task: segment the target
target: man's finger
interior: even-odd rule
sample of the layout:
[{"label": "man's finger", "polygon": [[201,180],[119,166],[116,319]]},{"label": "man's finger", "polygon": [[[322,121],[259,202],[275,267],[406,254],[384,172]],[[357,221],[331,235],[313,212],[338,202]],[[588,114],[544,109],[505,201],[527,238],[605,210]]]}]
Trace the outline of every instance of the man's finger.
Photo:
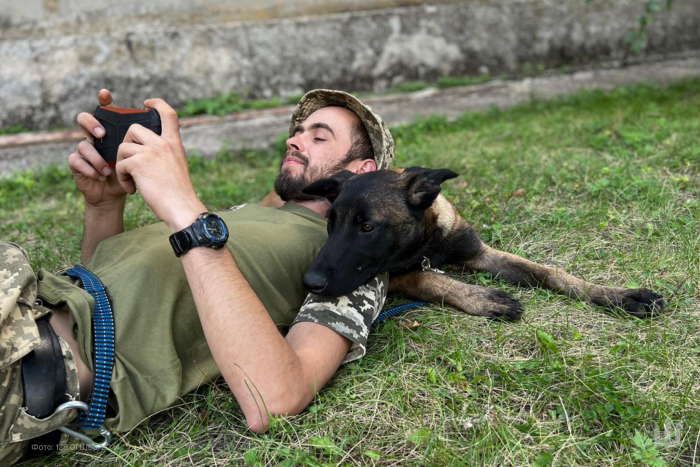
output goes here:
[{"label": "man's finger", "polygon": [[121,160],[126,159],[140,153],[144,153],[144,146],[140,144],[124,142],[119,145],[117,155],[117,161]]},{"label": "man's finger", "polygon": [[162,99],[158,98],[153,99],[149,99],[144,102],[144,105],[149,108],[157,110],[160,116],[162,128],[161,136],[168,139],[173,138],[179,138],[179,123],[176,111]]},{"label": "man's finger", "polygon": [[135,143],[143,145],[152,144],[158,141],[159,136],[155,134],[152,130],[146,128],[139,124],[132,124],[124,137],[123,142],[130,143]]},{"label": "man's finger", "polygon": [[99,174],[95,168],[91,165],[77,152],[70,154],[68,161],[71,171],[75,173],[79,173],[91,179],[98,181],[103,181],[106,179],[105,176]]},{"label": "man's finger", "polygon": [[130,143],[137,143],[142,145],[146,145],[150,143],[156,143],[159,137],[151,130],[146,128],[139,124],[132,124],[124,137],[123,142]]},{"label": "man's finger", "polygon": [[136,193],[136,186],[133,178],[130,173],[133,168],[135,159],[131,158],[132,159],[126,159],[118,160],[115,168],[116,168],[117,177],[118,181],[122,187],[127,193],[132,194]]},{"label": "man's finger", "polygon": [[98,121],[92,114],[85,112],[81,112],[77,117],[77,122],[83,131],[91,141],[93,137],[100,138],[105,135],[105,130]]},{"label": "man's finger", "polygon": [[78,144],[77,151],[86,160],[98,171],[106,176],[110,175],[111,170],[104,158],[100,155],[93,145],[87,141],[83,141]]},{"label": "man's finger", "polygon": [[110,91],[106,89],[101,89],[98,94],[98,99],[99,105],[104,106],[114,106],[112,96]]},{"label": "man's finger", "polygon": [[[82,112],[77,117],[77,122],[90,141],[93,141],[93,137],[102,138],[105,134],[105,130],[102,126],[92,114],[86,112]],[[106,89],[101,89],[98,94],[98,101],[100,106],[113,106],[112,96],[110,91]]]}]

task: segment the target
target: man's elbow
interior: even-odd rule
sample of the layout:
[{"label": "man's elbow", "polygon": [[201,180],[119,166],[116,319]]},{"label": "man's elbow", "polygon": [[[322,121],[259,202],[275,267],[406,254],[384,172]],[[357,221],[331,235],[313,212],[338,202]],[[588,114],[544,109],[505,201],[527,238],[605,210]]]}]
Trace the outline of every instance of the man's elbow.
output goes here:
[{"label": "man's elbow", "polygon": [[261,415],[259,414],[251,418],[246,416],[246,423],[250,431],[260,434],[266,432],[269,426],[269,417],[265,414]]},{"label": "man's elbow", "polygon": [[274,403],[266,404],[260,404],[260,408],[253,406],[252,408],[244,409],[244,413],[247,425],[250,430],[257,433],[262,433],[267,431],[271,418],[278,416],[289,416],[298,415],[306,409],[313,398],[313,394],[309,395],[305,393],[303,394],[290,394]]}]

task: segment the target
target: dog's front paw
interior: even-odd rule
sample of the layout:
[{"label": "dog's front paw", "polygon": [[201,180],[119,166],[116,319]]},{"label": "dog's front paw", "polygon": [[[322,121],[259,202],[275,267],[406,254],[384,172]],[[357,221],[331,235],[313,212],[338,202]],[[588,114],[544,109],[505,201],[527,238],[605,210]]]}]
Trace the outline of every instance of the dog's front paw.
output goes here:
[{"label": "dog's front paw", "polygon": [[666,303],[665,299],[660,295],[646,288],[640,288],[636,289],[626,289],[621,295],[619,302],[615,304],[631,315],[640,318],[646,318],[656,316],[665,307]]},{"label": "dog's front paw", "polygon": [[491,318],[511,320],[512,321],[520,319],[521,316],[524,310],[522,305],[516,298],[509,294],[500,290],[489,290],[489,292],[484,298],[482,305],[484,309],[485,315]]}]

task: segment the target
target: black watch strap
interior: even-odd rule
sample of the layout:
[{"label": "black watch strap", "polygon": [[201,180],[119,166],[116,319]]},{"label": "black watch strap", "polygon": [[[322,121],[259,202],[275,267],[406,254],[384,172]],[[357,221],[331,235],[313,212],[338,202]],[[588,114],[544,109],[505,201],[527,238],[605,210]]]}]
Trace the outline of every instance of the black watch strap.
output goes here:
[{"label": "black watch strap", "polygon": [[196,236],[191,225],[183,230],[173,233],[169,238],[172,247],[177,257],[179,257],[191,249],[192,247],[197,245],[196,240]]},{"label": "black watch strap", "polygon": [[[194,247],[199,246],[205,246],[209,248],[216,249],[222,248],[226,243],[228,239],[228,229],[222,219],[218,216],[208,212],[204,212],[195,220],[193,224],[178,232],[173,233],[169,238],[172,247],[177,257],[179,257]],[[214,221],[213,231],[207,230],[206,222]],[[220,234],[216,236],[212,232]]]}]

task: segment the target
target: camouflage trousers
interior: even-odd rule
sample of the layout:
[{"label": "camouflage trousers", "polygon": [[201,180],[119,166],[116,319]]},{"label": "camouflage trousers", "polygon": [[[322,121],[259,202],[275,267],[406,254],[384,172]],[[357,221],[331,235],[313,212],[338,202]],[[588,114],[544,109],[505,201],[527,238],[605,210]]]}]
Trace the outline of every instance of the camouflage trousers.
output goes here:
[{"label": "camouflage trousers", "polygon": [[[37,298],[37,282],[28,260],[26,252],[16,245],[0,241],[0,465],[7,466],[14,464],[21,458],[27,444],[30,440],[68,424],[78,416],[75,410],[62,411],[41,419],[29,415],[23,405],[23,389],[21,373],[22,358],[33,350],[40,343],[40,336],[35,320],[47,314],[50,310],[35,303]],[[73,401],[78,399],[78,377],[75,359],[67,343],[59,337],[66,370],[68,395]],[[60,443],[68,442],[67,435]]]}]

